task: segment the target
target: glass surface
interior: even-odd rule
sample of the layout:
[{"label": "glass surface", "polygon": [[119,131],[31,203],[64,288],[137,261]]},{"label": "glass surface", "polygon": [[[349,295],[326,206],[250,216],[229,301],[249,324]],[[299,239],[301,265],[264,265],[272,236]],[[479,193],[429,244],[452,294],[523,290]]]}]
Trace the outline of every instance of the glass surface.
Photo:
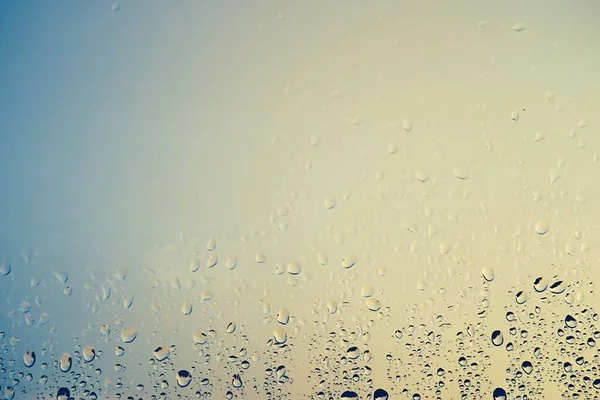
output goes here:
[{"label": "glass surface", "polygon": [[600,302],[594,290],[599,277],[600,171],[600,3],[596,1],[441,1],[275,0],[213,1],[6,1],[0,3],[0,399],[414,399],[597,399],[600,394]]}]

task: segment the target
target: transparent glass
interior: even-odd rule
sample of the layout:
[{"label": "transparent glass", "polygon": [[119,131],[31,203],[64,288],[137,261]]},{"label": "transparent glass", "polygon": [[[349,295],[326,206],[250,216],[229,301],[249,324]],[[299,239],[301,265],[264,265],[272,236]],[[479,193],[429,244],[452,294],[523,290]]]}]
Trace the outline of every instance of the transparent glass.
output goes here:
[{"label": "transparent glass", "polygon": [[598,299],[594,283],[599,279],[600,129],[600,3],[596,1],[387,1],[331,0],[123,1],[112,4],[102,1],[2,2],[0,11],[0,399],[378,399],[592,399],[600,396]]}]

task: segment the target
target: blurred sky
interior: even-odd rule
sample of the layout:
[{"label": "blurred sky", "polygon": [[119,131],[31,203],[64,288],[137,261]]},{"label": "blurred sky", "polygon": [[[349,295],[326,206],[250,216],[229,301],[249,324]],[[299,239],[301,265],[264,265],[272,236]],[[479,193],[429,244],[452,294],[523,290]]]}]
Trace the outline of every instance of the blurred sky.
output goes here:
[{"label": "blurred sky", "polygon": [[[480,270],[486,264],[498,270],[495,295],[498,306],[488,319],[500,322],[507,291],[529,284],[538,274],[566,276],[585,285],[598,278],[596,239],[599,218],[598,123],[600,104],[599,2],[591,1],[476,2],[408,1],[150,1],[55,2],[7,1],[0,3],[0,262],[12,264],[13,272],[0,283],[7,304],[0,305],[2,329],[30,339],[15,351],[16,355],[46,339],[47,330],[28,331],[14,311],[22,301],[40,296],[59,331],[53,338],[68,352],[90,323],[96,341],[99,322],[118,320],[145,327],[136,357],[145,363],[156,343],[186,343],[194,331],[239,320],[257,346],[270,336],[274,324],[263,321],[263,302],[290,309],[294,318],[297,378],[296,390],[304,392],[314,318],[334,324],[336,318],[365,328],[372,317],[357,299],[363,284],[374,284],[386,309],[372,350],[382,358],[395,323],[408,321],[410,303],[441,310],[457,303],[456,323],[479,309]],[[192,323],[179,314],[184,299],[198,300],[201,290],[210,290],[216,298]],[[206,269],[206,243],[210,237],[216,238],[220,268]],[[91,311],[103,286],[113,288],[114,297],[93,316]],[[327,301],[349,302],[348,310],[332,318],[324,311]],[[53,273],[68,270],[74,295],[68,298]],[[174,292],[172,278],[194,278],[196,287]],[[295,260],[304,266],[298,277],[275,273]],[[356,256],[358,268],[340,269],[342,258]],[[129,294],[137,298],[132,310],[122,310],[122,297]],[[550,224],[549,234],[541,237],[534,230],[539,222]],[[192,276],[188,266],[198,258],[203,263],[200,273]],[[114,272],[121,267],[130,273],[124,282],[115,281]],[[324,270],[318,261],[320,252],[329,254],[330,266]],[[373,373],[380,384],[386,383],[384,367]],[[31,288],[31,277],[42,277],[40,288]],[[225,263],[236,258],[238,267],[230,272]],[[256,263],[257,253],[266,254],[266,263]],[[190,364],[193,357],[185,353],[180,364]],[[151,309],[152,302],[162,303],[162,312]]]}]

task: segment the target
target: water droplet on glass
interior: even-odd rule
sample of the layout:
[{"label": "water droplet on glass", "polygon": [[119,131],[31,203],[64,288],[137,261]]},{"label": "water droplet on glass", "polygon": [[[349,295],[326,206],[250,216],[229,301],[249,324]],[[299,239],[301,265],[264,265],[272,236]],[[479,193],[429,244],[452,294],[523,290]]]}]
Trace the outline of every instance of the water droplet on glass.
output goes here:
[{"label": "water droplet on glass", "polygon": [[277,316],[277,321],[281,324],[285,325],[288,324],[290,316],[288,309],[282,308],[280,309],[279,310]]},{"label": "water droplet on glass", "polygon": [[495,346],[500,346],[503,344],[504,340],[502,332],[500,330],[496,330],[492,332],[491,337],[492,344]]},{"label": "water droplet on glass", "polygon": [[538,221],[535,226],[535,230],[538,235],[544,235],[548,232],[549,228],[549,222],[546,220],[538,220]]},{"label": "water droplet on glass", "polygon": [[525,27],[524,23],[520,22],[517,22],[512,28],[513,31],[520,32],[524,30],[525,28]]},{"label": "water droplet on glass", "polygon": [[326,197],[324,201],[325,207],[330,210],[335,208],[337,204],[337,202],[335,198],[333,197]]},{"label": "water droplet on glass", "polygon": [[176,375],[176,379],[178,386],[183,388],[188,386],[191,382],[192,380],[192,376],[189,371],[185,370],[179,370]]},{"label": "water droplet on glass", "polygon": [[130,343],[134,341],[137,337],[138,333],[138,329],[136,327],[132,326],[127,326],[121,329],[121,337],[123,342],[126,343]]},{"label": "water droplet on glass", "polygon": [[31,351],[26,351],[23,355],[23,361],[25,366],[29,368],[33,366],[34,365],[36,360],[36,356],[35,352]]},{"label": "water droplet on glass", "polygon": [[377,299],[373,297],[370,297],[365,300],[365,304],[368,309],[375,312],[375,311],[379,311],[381,308],[381,304]]},{"label": "water droplet on glass", "polygon": [[526,302],[528,297],[526,292],[522,291],[518,291],[515,297],[515,299],[517,304],[523,304]]},{"label": "water droplet on glass", "polygon": [[282,344],[286,342],[287,340],[287,334],[286,330],[282,327],[278,327],[273,331],[273,335],[275,340],[278,344]]},{"label": "water droplet on glass", "polygon": [[547,289],[548,285],[548,283],[543,277],[539,277],[535,279],[533,285],[535,291],[539,293],[543,292]]},{"label": "water droplet on glass", "polygon": [[491,267],[485,266],[482,269],[482,275],[485,280],[489,282],[493,281],[495,278],[495,272]]},{"label": "water droplet on glass", "polygon": [[59,361],[59,370],[65,373],[70,371],[72,364],[72,358],[70,354],[66,352],[64,353],[63,353]]},{"label": "water droplet on glass", "polygon": [[494,389],[492,395],[494,400],[505,400],[507,399],[507,395],[505,390],[501,388],[497,387],[499,388]]},{"label": "water droplet on glass", "polygon": [[12,268],[10,264],[6,263],[2,263],[1,265],[0,263],[0,275],[6,276],[7,275],[12,271]]},{"label": "water droplet on glass", "polygon": [[294,262],[296,261],[292,262],[287,265],[287,272],[291,275],[298,275],[301,271],[301,266],[299,262]]},{"label": "water droplet on glass", "polygon": [[91,362],[95,359],[96,355],[96,351],[93,345],[86,345],[82,350],[82,357],[85,362]]},{"label": "water droplet on glass", "polygon": [[357,257],[353,255],[348,255],[342,258],[342,267],[346,269],[348,269],[354,266],[357,260]]},{"label": "water droplet on glass", "polygon": [[153,352],[153,356],[157,361],[161,362],[168,358],[170,355],[170,348],[166,345],[159,345]]},{"label": "water droplet on glass", "polygon": [[328,257],[326,253],[321,252],[321,253],[318,254],[317,259],[320,265],[325,266],[328,264]]}]

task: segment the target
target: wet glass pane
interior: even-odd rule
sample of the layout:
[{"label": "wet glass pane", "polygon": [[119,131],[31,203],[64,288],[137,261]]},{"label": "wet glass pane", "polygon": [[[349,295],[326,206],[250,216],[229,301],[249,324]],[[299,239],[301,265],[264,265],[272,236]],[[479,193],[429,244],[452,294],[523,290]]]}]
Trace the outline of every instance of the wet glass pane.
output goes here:
[{"label": "wet glass pane", "polygon": [[596,399],[600,394],[600,301],[595,292],[600,251],[596,241],[600,220],[600,4],[596,1],[273,0],[217,1],[84,1],[32,2],[4,0],[0,6],[0,399],[454,399]]}]

